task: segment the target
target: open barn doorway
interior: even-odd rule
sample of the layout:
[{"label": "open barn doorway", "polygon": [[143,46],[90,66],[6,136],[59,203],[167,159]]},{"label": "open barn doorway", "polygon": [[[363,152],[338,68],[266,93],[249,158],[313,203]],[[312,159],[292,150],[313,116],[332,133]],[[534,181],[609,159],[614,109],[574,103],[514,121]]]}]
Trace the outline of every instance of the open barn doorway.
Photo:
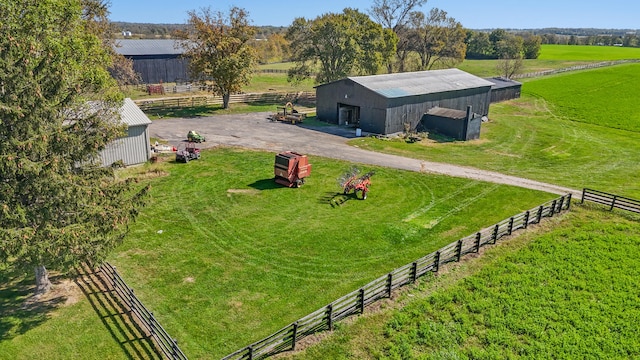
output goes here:
[{"label": "open barn doorway", "polygon": [[356,128],[359,123],[360,117],[360,107],[356,106],[348,105],[339,103],[338,106],[339,113],[338,122],[339,125],[349,125],[356,126]]}]

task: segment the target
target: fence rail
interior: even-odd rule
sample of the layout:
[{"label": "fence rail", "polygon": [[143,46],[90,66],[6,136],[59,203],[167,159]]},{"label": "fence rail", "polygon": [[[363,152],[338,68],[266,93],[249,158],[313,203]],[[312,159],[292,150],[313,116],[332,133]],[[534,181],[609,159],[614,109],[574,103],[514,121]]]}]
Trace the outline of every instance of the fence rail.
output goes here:
[{"label": "fence rail", "polygon": [[[185,97],[167,98],[151,100],[139,100],[135,101],[142,111],[147,111],[173,109],[177,108],[190,107],[214,105],[223,105],[223,98],[219,96],[194,96],[192,97]],[[298,92],[292,93],[270,92],[268,93],[258,93],[236,94],[230,95],[229,103],[284,103],[288,102],[309,103],[315,103],[315,92]]]},{"label": "fence rail", "polygon": [[640,200],[637,200],[629,198],[592,189],[584,188],[582,195],[581,204],[585,201],[589,201],[605,205],[610,207],[609,209],[610,211],[616,208],[636,213],[640,213]]},{"label": "fence rail", "polygon": [[148,336],[150,336],[165,356],[169,359],[182,360],[186,360],[187,358],[177,345],[177,341],[169,335],[163,327],[156,320],[152,312],[149,311],[135,295],[133,289],[129,287],[111,264],[106,262],[101,265],[99,269],[112,288],[126,307],[132,312],[139,323],[144,329]]},{"label": "fence rail", "polygon": [[352,315],[363,313],[367,306],[381,299],[391,297],[392,291],[405,285],[413,283],[420,277],[431,272],[438,272],[442,265],[451,262],[458,261],[465,255],[471,253],[477,253],[481,247],[490,244],[495,244],[498,239],[520,229],[526,229],[529,225],[538,223],[545,217],[551,217],[560,212],[570,208],[571,193],[504,220],[490,227],[483,229],[472,235],[463,238],[374,280],[361,288],[342,297],[287,326],[267,337],[224,357],[223,360],[232,359],[261,359],[288,350],[295,350],[296,344],[300,339],[320,331],[332,330],[335,322]]}]

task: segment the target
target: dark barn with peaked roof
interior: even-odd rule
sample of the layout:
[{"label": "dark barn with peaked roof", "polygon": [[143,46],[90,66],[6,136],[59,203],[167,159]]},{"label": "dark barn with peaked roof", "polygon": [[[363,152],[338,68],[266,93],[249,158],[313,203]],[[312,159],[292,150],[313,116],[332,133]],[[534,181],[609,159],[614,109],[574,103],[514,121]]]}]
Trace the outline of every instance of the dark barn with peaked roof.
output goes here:
[{"label": "dark barn with peaked roof", "polygon": [[188,70],[188,60],[181,57],[183,50],[178,45],[177,40],[167,39],[144,40],[134,39],[121,39],[116,42],[115,51],[120,54],[133,61],[133,67],[136,72],[140,74],[144,83],[151,84],[155,84],[163,82],[175,82],[186,81],[189,79]]},{"label": "dark barn with peaked roof", "polygon": [[420,126],[424,116],[430,109],[437,107],[465,111],[471,106],[473,113],[483,116],[488,115],[492,83],[458,69],[437,70],[367,76],[350,77],[316,87],[316,108],[318,119],[337,124],[353,124],[367,133],[390,134],[404,131],[406,123],[414,130]]}]

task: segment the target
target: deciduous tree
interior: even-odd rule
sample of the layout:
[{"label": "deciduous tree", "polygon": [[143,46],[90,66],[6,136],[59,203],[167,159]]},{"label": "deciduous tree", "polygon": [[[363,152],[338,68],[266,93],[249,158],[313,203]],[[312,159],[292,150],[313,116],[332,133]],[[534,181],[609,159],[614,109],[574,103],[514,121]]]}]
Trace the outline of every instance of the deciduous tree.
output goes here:
[{"label": "deciduous tree", "polygon": [[446,12],[437,8],[433,8],[426,17],[422,12],[413,12],[411,18],[411,22],[412,34],[410,44],[410,48],[418,53],[421,61],[420,70],[429,70],[439,63],[443,65],[450,66],[463,61],[466,51],[466,46],[465,41],[466,33],[462,25],[453,18],[448,16]]},{"label": "deciduous tree", "polygon": [[66,270],[83,262],[98,263],[123,239],[130,221],[134,219],[143,203],[146,189],[135,189],[131,180],[119,180],[112,168],[100,166],[97,158],[98,152],[123,133],[119,110],[123,99],[107,70],[111,58],[83,10],[86,3],[79,0],[50,0],[44,1],[0,0],[0,264],[17,269],[36,269],[36,294],[44,293],[51,287],[47,269]]},{"label": "deciduous tree", "polygon": [[294,81],[309,77],[317,67],[316,83],[323,83],[330,82],[351,75],[359,75],[376,74],[380,68],[395,52],[396,36],[389,30],[383,29],[381,25],[374,22],[366,15],[356,10],[347,8],[341,14],[329,13],[312,20],[297,18],[289,28],[286,37],[290,42],[292,60],[296,61],[296,66],[289,71],[289,80]]},{"label": "deciduous tree", "polygon": [[[410,41],[411,32],[408,25],[411,15],[414,10],[427,2],[427,0],[374,0],[369,13],[373,19],[387,29],[391,29],[397,36],[396,54],[397,66],[399,72],[405,72],[405,65],[410,49]],[[388,61],[387,68],[388,73],[393,73],[393,61]]]},{"label": "deciduous tree", "polygon": [[523,46],[523,54],[525,59],[537,59],[539,55],[541,48],[542,38],[537,35],[528,35],[524,37]]},{"label": "deciduous tree", "polygon": [[223,107],[228,109],[230,94],[241,91],[243,86],[249,84],[257,62],[257,57],[254,48],[249,45],[256,32],[256,28],[250,24],[249,13],[240,7],[232,7],[228,13],[215,12],[208,8],[204,8],[199,11],[190,11],[187,29],[176,31],[176,36],[181,40],[180,45],[184,50],[184,56],[190,60],[189,67],[192,78],[197,80],[207,87],[214,93],[223,96]]}]

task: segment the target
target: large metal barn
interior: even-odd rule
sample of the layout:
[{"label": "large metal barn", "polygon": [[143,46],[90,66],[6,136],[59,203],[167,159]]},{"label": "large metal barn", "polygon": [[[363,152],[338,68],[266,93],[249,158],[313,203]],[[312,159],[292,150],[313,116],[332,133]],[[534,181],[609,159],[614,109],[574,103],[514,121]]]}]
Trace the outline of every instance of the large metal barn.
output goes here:
[{"label": "large metal barn", "polygon": [[487,116],[491,97],[490,93],[493,83],[458,69],[437,70],[366,76],[350,77],[316,87],[316,97],[317,115],[320,120],[342,125],[354,124],[364,132],[380,134],[390,134],[404,131],[407,125],[412,129],[418,128],[429,109],[437,107],[465,111],[471,106],[473,112],[482,116]]},{"label": "large metal barn", "polygon": [[163,82],[173,82],[186,81],[189,79],[188,70],[188,60],[181,57],[184,50],[177,45],[177,40],[167,39],[141,40],[137,39],[121,39],[116,42],[115,51],[120,54],[133,61],[133,67],[136,72],[140,74],[144,83],[149,84],[155,84]]}]

